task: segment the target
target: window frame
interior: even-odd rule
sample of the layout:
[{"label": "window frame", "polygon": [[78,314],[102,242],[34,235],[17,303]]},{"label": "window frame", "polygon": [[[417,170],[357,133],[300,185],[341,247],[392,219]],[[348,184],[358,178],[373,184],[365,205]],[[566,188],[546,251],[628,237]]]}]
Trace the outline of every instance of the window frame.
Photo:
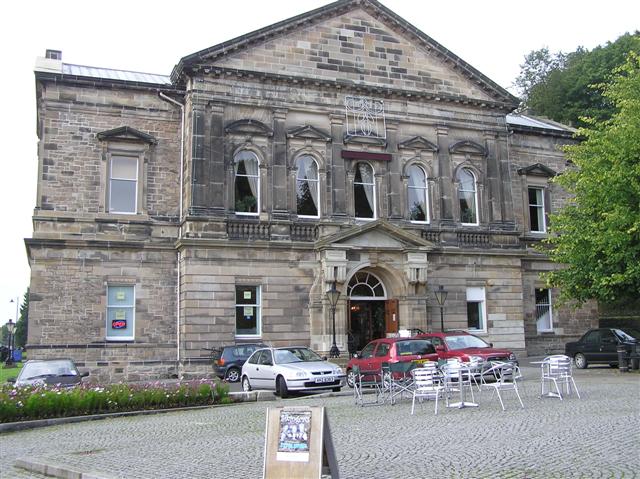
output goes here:
[{"label": "window frame", "polygon": [[[430,216],[429,193],[428,176],[426,171],[422,166],[412,162],[407,168],[407,211],[408,217],[411,223],[420,224],[429,224],[431,219]],[[425,220],[415,220],[411,218],[410,190],[423,190],[423,196],[425,212]],[[411,177],[410,172],[412,168],[417,168],[422,174],[424,178],[424,187],[415,186],[411,186],[408,179]]]},{"label": "window frame", "polygon": [[[250,216],[254,217],[260,215],[261,207],[261,203],[260,199],[261,195],[261,176],[260,169],[261,163],[259,155],[251,149],[244,148],[237,151],[233,156],[233,202],[233,210],[235,215],[244,216]],[[246,178],[256,178],[257,182],[256,194],[254,196],[256,203],[256,212],[244,212],[238,211],[236,206],[238,200],[236,192],[237,188],[237,181],[239,176]],[[257,172],[256,176],[247,174],[243,175],[238,175],[237,169],[238,157],[244,152],[252,154],[257,164]]]},{"label": "window frame", "polygon": [[[110,342],[135,341],[136,309],[136,289],[134,284],[110,283],[112,284],[107,284],[106,295],[106,306],[105,310],[106,314],[105,319],[105,340]],[[126,336],[110,336],[108,332],[112,329],[110,323],[111,321],[109,311],[116,308],[123,309],[131,309],[131,334]],[[131,304],[123,305],[111,305],[109,301],[111,288],[130,288],[132,300]]]},{"label": "window frame", "polygon": [[[355,220],[362,221],[374,221],[378,218],[377,211],[376,184],[375,175],[375,170],[372,165],[365,161],[357,161],[354,166],[354,177],[352,188],[353,198],[354,216]],[[363,217],[357,216],[356,207],[356,185],[361,185],[363,189],[371,185],[373,202],[372,209],[373,217]],[[358,171],[358,165],[362,164],[365,165],[371,170],[372,179],[372,183],[356,182],[355,178]]]},{"label": "window frame", "polygon": [[[302,154],[296,158],[295,164],[296,166],[295,187],[296,215],[300,218],[307,218],[316,219],[321,217],[321,203],[320,172],[319,163],[315,157],[309,154]],[[316,207],[317,211],[317,215],[307,215],[301,214],[298,210],[298,182],[315,182],[315,187],[317,202]],[[310,158],[315,165],[316,173],[316,180],[311,180],[307,179],[301,180],[297,177],[300,171],[300,163],[303,158]]]},{"label": "window frame", "polygon": [[[464,226],[478,226],[480,223],[479,207],[478,184],[478,175],[470,168],[465,166],[460,168],[456,171],[457,193],[457,197],[458,211],[460,223]],[[461,198],[460,196],[461,192],[473,192],[475,222],[464,222],[462,210],[460,203]],[[462,182],[459,175],[463,172],[469,173],[473,179],[473,190],[468,190],[462,189]]]},{"label": "window frame", "polygon": [[[467,316],[467,331],[477,333],[487,333],[487,318],[486,295],[486,291],[484,287],[477,287],[466,287],[466,294]],[[480,305],[480,310],[479,319],[480,323],[479,328],[475,328],[469,327],[469,320],[468,309],[470,304],[476,304]]]},{"label": "window frame", "polygon": [[[547,232],[546,215],[545,188],[540,186],[528,185],[527,188],[527,198],[528,214],[529,232],[537,234],[546,234]],[[541,225],[542,229],[536,230],[533,229],[533,224],[532,208],[536,208],[539,213],[538,215],[541,219]],[[530,200],[530,192],[533,191],[539,192],[541,203],[533,205]]]},{"label": "window frame", "polygon": [[[250,284],[236,284],[234,288],[234,311],[235,315],[234,332],[234,337],[237,339],[256,339],[262,337],[262,289],[260,285]],[[238,308],[252,307],[255,310],[256,334],[244,333],[238,334]],[[238,300],[239,288],[254,288],[255,296],[255,301],[252,303],[239,303]]]},{"label": "window frame", "polygon": [[[537,333],[546,333],[554,331],[552,299],[551,290],[547,288],[535,288],[534,291],[535,315],[536,325],[536,329]],[[549,328],[543,329],[539,327],[539,321],[538,310],[543,306],[548,306],[549,324]],[[542,292],[546,291],[546,298],[549,303],[538,303],[537,293],[538,291]]]}]

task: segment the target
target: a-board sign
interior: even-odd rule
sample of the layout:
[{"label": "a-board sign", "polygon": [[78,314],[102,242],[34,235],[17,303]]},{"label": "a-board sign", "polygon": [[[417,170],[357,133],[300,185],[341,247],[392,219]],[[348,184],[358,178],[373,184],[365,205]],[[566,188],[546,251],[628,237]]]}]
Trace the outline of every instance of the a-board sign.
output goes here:
[{"label": "a-board sign", "polygon": [[314,406],[312,407],[276,407],[267,409],[263,479],[274,479],[292,478],[301,479],[319,479],[324,475],[335,479],[339,478],[338,468],[332,441],[329,424],[324,407]]}]

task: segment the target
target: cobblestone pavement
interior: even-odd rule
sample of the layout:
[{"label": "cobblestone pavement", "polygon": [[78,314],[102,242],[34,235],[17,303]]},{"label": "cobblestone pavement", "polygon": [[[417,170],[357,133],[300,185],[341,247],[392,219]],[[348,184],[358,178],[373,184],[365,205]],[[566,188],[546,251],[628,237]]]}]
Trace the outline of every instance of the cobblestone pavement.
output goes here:
[{"label": "cobblestone pavement", "polygon": [[524,367],[524,410],[520,409],[515,396],[507,392],[506,411],[502,411],[496,397],[485,391],[475,397],[480,407],[460,410],[442,408],[436,417],[433,413],[433,402],[426,402],[410,416],[411,401],[407,399],[397,404],[361,408],[355,405],[351,396],[298,398],[288,401],[248,403],[233,406],[95,421],[49,427],[0,435],[0,477],[5,478],[41,478],[45,477],[14,466],[18,459],[56,465],[102,478],[261,478],[266,408],[278,405],[322,405],[327,407],[341,478],[545,478],[640,478],[640,375],[636,373],[623,374],[608,368],[594,368],[574,373],[583,399],[538,399],[538,369]]}]

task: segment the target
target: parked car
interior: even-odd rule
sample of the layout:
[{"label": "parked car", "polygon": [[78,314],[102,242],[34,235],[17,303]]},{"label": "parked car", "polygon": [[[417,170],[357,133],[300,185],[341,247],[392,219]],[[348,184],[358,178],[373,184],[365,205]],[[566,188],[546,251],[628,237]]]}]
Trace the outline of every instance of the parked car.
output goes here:
[{"label": "parked car", "polygon": [[415,338],[380,338],[370,342],[358,353],[354,357],[350,359],[347,365],[347,383],[350,387],[354,386],[355,377],[354,379],[353,367],[357,366],[364,371],[376,371],[381,369],[382,363],[412,362],[417,364],[421,364],[430,361],[438,361],[438,355],[434,347],[428,340]]},{"label": "parked car", "polygon": [[327,389],[337,392],[344,386],[345,375],[341,367],[325,360],[308,347],[294,347],[265,348],[255,351],[242,367],[242,387],[245,392],[254,389],[275,390],[276,394],[283,398],[288,397],[290,391],[309,391]]},{"label": "parked car", "polygon": [[618,355],[617,350],[618,346],[624,346],[627,353],[637,348],[640,341],[640,334],[634,331],[614,328],[598,328],[587,331],[578,341],[565,343],[565,354],[573,359],[577,368],[582,369],[587,368],[590,363],[610,364],[612,367],[618,365]]},{"label": "parked car", "polygon": [[490,361],[500,361],[517,363],[516,355],[511,350],[495,348],[479,337],[465,331],[446,331],[421,334],[416,337],[428,339],[434,346],[440,359],[458,358],[464,362],[476,361],[485,363],[490,368]]},{"label": "parked car", "polygon": [[49,360],[29,360],[25,362],[17,378],[9,378],[8,382],[14,383],[16,387],[45,385],[50,386],[55,385],[63,387],[74,387],[82,383],[82,378],[89,376],[89,372],[80,373],[72,359],[51,359]]},{"label": "parked car", "polygon": [[214,350],[212,355],[214,372],[219,379],[224,379],[230,382],[239,382],[241,375],[241,370],[243,365],[246,361],[257,349],[266,347],[266,344],[256,343],[238,344],[224,346],[218,350]]}]

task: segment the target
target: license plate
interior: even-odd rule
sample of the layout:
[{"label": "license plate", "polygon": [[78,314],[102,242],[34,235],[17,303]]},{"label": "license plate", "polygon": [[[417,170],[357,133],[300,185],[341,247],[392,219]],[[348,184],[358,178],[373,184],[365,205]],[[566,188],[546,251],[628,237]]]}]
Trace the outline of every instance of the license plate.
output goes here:
[{"label": "license plate", "polygon": [[320,383],[333,382],[335,378],[331,377],[318,377],[320,378],[316,378],[315,381],[316,383]]},{"label": "license plate", "polygon": [[423,364],[431,361],[428,359],[419,359],[417,360],[412,361],[417,364]]}]

